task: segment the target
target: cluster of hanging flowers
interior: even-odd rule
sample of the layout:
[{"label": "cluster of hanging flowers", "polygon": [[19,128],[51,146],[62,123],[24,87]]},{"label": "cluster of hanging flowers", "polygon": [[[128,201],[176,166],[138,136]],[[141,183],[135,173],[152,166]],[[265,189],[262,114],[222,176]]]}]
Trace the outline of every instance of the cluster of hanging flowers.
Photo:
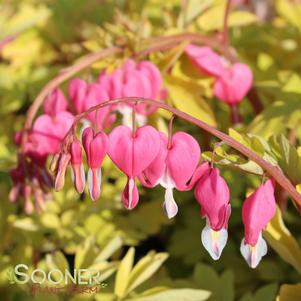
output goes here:
[{"label": "cluster of hanging flowers", "polygon": [[[105,156],[109,156],[112,161],[128,179],[121,197],[124,208],[131,209],[136,207],[139,201],[138,181],[145,187],[150,188],[160,185],[165,189],[163,208],[168,218],[175,217],[179,209],[173,195],[174,190],[183,191],[194,190],[195,197],[201,207],[201,216],[206,219],[206,225],[202,232],[201,239],[204,246],[214,260],[219,259],[228,237],[228,221],[231,215],[230,192],[226,182],[220,174],[219,170],[206,162],[201,163],[201,149],[196,139],[187,133],[181,131],[167,135],[146,124],[147,117],[157,109],[142,102],[136,103],[131,102],[106,106],[87,112],[91,107],[102,104],[110,99],[133,97],[140,97],[163,101],[166,95],[161,74],[155,65],[148,61],[135,62],[129,59],[122,66],[111,73],[102,72],[96,82],[88,83],[81,79],[72,79],[69,84],[67,98],[60,89],[54,90],[44,102],[44,113],[37,118],[25,144],[26,159],[19,160],[19,164],[11,173],[14,184],[10,196],[12,202],[22,195],[25,201],[25,211],[30,214],[34,209],[41,210],[50,188],[54,186],[57,191],[63,188],[67,169],[70,166],[75,189],[81,194],[87,185],[91,199],[95,201],[101,197],[101,167]],[[245,235],[241,244],[241,253],[251,268],[255,268],[267,251],[267,246],[262,237],[262,232],[275,213],[274,184],[272,180],[268,180],[244,201],[242,212]],[[252,82],[252,73],[242,64],[226,65],[221,58],[209,48],[190,45],[187,49],[187,53],[195,64],[215,77],[214,92],[217,97],[231,105],[236,104],[245,96]],[[79,137],[69,131],[76,119],[75,114],[85,113],[82,122],[82,130]],[[54,182],[45,169],[46,158],[50,155],[54,155],[50,169],[55,175]],[[123,124],[116,127],[107,134],[107,130],[114,124],[118,113],[122,114]],[[22,140],[22,133],[16,135],[16,141],[19,145]],[[86,173],[83,161],[85,152],[88,169]],[[241,81],[237,87],[237,81],[243,75],[245,79],[244,85]],[[32,203],[32,195],[36,200],[35,207]],[[137,121],[133,123],[133,110]]]}]

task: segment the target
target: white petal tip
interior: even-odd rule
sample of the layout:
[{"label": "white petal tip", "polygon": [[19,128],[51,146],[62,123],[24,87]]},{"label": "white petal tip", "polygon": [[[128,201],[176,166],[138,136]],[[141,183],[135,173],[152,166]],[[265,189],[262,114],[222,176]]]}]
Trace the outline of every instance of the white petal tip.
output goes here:
[{"label": "white petal tip", "polygon": [[173,189],[168,187],[165,192],[165,198],[163,206],[165,213],[169,219],[171,219],[177,215],[178,211],[178,207],[173,197]]},{"label": "white petal tip", "polygon": [[228,234],[226,229],[222,229],[218,231],[213,231],[207,221],[207,224],[203,230],[202,231],[201,236],[201,240],[203,245],[208,252],[212,258],[214,260],[218,260],[220,257],[225,246],[227,242]]},{"label": "white petal tip", "polygon": [[250,245],[245,243],[244,238],[241,243],[240,250],[242,255],[245,259],[250,268],[255,269],[258,265],[260,262],[263,256],[267,255],[267,245],[265,241],[262,237],[261,235],[260,235],[257,242],[255,246]]}]

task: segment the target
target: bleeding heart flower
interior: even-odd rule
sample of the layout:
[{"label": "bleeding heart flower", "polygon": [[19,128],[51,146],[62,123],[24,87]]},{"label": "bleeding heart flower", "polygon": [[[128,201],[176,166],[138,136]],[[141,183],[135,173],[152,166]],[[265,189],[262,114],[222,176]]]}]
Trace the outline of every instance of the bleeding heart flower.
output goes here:
[{"label": "bleeding heart flower", "polygon": [[[102,87],[108,92],[110,99],[129,97],[138,97],[162,100],[166,95],[165,91],[162,86],[163,82],[160,72],[155,65],[148,61],[142,61],[138,63],[132,60],[127,60],[122,67],[109,74],[107,73],[102,73],[99,78],[99,81]],[[146,117],[158,109],[154,106],[151,106],[141,103],[135,106],[137,114],[137,122],[140,124],[145,124]],[[131,125],[132,111],[132,105],[128,104],[128,105],[123,104],[116,107],[123,116],[123,123],[129,126]]]},{"label": "bleeding heart flower", "polygon": [[44,113],[49,115],[54,118],[58,113],[63,111],[67,111],[68,104],[65,97],[63,93],[60,89],[55,89],[54,91],[47,96],[44,102]]},{"label": "bleeding heart flower", "polygon": [[165,195],[164,208],[167,215],[170,218],[174,217],[178,211],[178,207],[173,196],[173,189],[176,188],[179,190],[187,190],[187,184],[196,170],[200,157],[200,148],[196,140],[189,134],[182,132],[177,132],[172,136],[170,145],[169,147],[167,137],[162,133],[160,133],[160,149],[158,154],[153,161],[139,176],[141,183],[145,186],[152,187],[158,184],[165,188]]},{"label": "bleeding heart flower", "polygon": [[239,63],[232,64],[208,47],[200,47],[193,45],[188,45],[185,51],[192,62],[198,69],[200,71],[215,77],[214,90],[214,95],[222,101],[230,105],[235,105],[242,101],[252,86],[253,78],[252,72],[247,65]]},{"label": "bleeding heart flower", "polygon": [[201,239],[204,246],[214,260],[216,260],[220,258],[222,251],[226,244],[228,236],[227,230],[228,222],[231,212],[231,207],[229,203],[230,197],[229,189],[225,180],[221,177],[217,168],[210,168],[207,164],[207,170],[198,181],[195,188],[195,196],[201,207],[201,215],[206,218],[206,225],[202,232]]},{"label": "bleeding heart flower", "polygon": [[245,200],[242,209],[242,217],[244,225],[245,231],[245,236],[241,243],[240,251],[250,267],[255,268],[259,263],[261,259],[267,252],[267,245],[265,241],[262,237],[262,231],[267,225],[274,215],[276,211],[276,203],[274,195],[274,185],[272,180],[268,180],[263,184],[253,193]]},{"label": "bleeding heart flower", "polygon": [[150,163],[154,160],[158,153],[160,148],[160,136],[156,129],[150,126],[145,126],[138,128],[134,133],[128,126],[119,126],[113,130],[109,136],[109,147],[108,154],[117,167],[127,175],[128,181],[123,193],[122,199],[124,206],[128,209],[132,209],[137,205],[139,198],[137,187],[134,179],[144,170],[148,167]]},{"label": "bleeding heart flower", "polygon": [[71,158],[71,166],[72,166],[71,170],[72,178],[74,182],[75,187],[78,192],[78,193],[82,193],[84,189],[85,183],[85,173],[83,164],[82,159],[82,148],[81,144],[79,140],[75,139],[71,144],[70,148]]},{"label": "bleeding heart flower", "polygon": [[88,84],[84,81],[78,78],[74,79],[69,82],[68,90],[68,93],[70,97],[74,107],[76,113],[78,114],[84,112],[84,105],[87,92],[88,88]]},{"label": "bleeding heart flower", "polygon": [[60,156],[58,163],[58,166],[55,181],[55,190],[57,191],[61,190],[64,186],[65,182],[65,177],[67,168],[71,159],[71,157],[70,153],[61,153]]},{"label": "bleeding heart flower", "polygon": [[222,76],[225,69],[225,68],[222,61],[220,56],[216,53],[209,47],[201,47],[190,44],[186,47],[185,51],[188,56],[194,65],[200,72],[217,77]]},{"label": "bleeding heart flower", "polygon": [[223,74],[217,79],[214,85],[214,93],[216,97],[230,105],[234,105],[240,103],[246,95],[250,89],[252,85],[253,77],[252,73],[250,69],[247,65],[239,63],[235,63],[229,68],[225,70]]},{"label": "bleeding heart flower", "polygon": [[84,130],[82,139],[87,158],[87,162],[89,167],[87,179],[91,198],[94,200],[98,199],[100,195],[101,177],[101,165],[107,152],[108,146],[108,138],[106,134],[102,132],[95,133],[91,127]]},{"label": "bleeding heart flower", "polygon": [[61,142],[72,125],[74,120],[74,116],[68,112],[64,111],[58,113],[53,117],[45,114],[38,117],[35,122],[33,126],[33,130],[31,136],[31,147],[34,151],[34,149],[39,149],[40,153],[49,154],[54,154],[59,152]]}]

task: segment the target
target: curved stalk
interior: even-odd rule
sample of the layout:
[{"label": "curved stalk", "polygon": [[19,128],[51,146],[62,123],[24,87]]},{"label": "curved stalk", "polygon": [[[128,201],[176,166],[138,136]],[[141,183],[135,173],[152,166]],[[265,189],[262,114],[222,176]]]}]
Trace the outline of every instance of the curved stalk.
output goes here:
[{"label": "curved stalk", "polygon": [[165,110],[170,112],[175,115],[197,126],[203,130],[218,138],[242,154],[258,164],[265,170],[267,174],[274,178],[279,185],[288,192],[298,205],[301,206],[301,195],[297,191],[294,186],[286,176],[285,176],[280,168],[272,165],[266,161],[254,152],[229,136],[204,122],[165,103],[164,103],[150,99],[146,99],[135,97],[127,97],[118,99],[110,100],[93,107],[86,111],[76,116],[75,120],[73,125],[67,134],[65,138],[67,138],[75,129],[79,121],[84,118],[90,113],[107,106],[114,105],[121,103],[128,103],[132,102],[136,103],[140,102],[154,106]]},{"label": "curved stalk", "polygon": [[61,84],[65,81],[69,79],[74,75],[85,68],[90,66],[97,61],[106,57],[114,54],[121,53],[123,49],[116,47],[112,47],[114,48],[110,48],[94,53],[90,54],[84,57],[81,61],[76,64],[61,71],[58,76],[57,76],[47,83],[37,96],[27,112],[24,127],[24,133],[22,139],[22,149],[24,149],[24,145],[27,139],[27,135],[32,125],[33,120],[35,116],[47,95],[50,93]]}]

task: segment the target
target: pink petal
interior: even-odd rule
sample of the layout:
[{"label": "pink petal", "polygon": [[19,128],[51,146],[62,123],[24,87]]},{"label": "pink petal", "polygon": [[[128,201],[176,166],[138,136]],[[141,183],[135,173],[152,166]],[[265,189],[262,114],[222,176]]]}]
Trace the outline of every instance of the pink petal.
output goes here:
[{"label": "pink petal", "polygon": [[188,56],[196,67],[197,67],[199,71],[204,72],[210,75],[215,76],[217,77],[222,75],[225,69],[225,68],[222,63],[221,57],[210,48],[208,47],[200,47],[191,44],[187,46],[185,51]]},{"label": "pink petal", "polygon": [[216,97],[225,102],[232,105],[240,102],[246,96],[252,85],[253,79],[252,72],[248,66],[244,64],[236,63],[225,72],[221,77],[216,80],[214,87],[214,93]]},{"label": "pink petal", "polygon": [[68,93],[74,106],[75,110],[76,114],[84,112],[84,103],[88,87],[88,84],[84,81],[78,78],[76,79],[74,79],[69,82],[68,91]]},{"label": "pink petal", "polygon": [[60,89],[55,89],[54,91],[47,96],[44,102],[44,106],[43,106],[45,114],[47,114],[53,117],[58,113],[62,111],[66,111],[68,106],[68,104],[65,97],[63,93]]},{"label": "pink petal", "polygon": [[72,125],[73,124],[74,116],[68,112],[64,111],[60,112],[53,118],[48,115],[40,115],[36,120],[33,126],[32,141],[37,147],[44,151],[44,153],[51,154],[57,153],[59,150],[61,142]]},{"label": "pink petal", "polygon": [[102,175],[101,172],[101,168],[89,168],[88,173],[88,179],[87,179],[89,190],[90,196],[93,201],[96,201],[100,196],[101,179]]},{"label": "pink petal", "polygon": [[161,178],[165,171],[166,167],[166,162],[165,164],[167,153],[167,136],[163,133],[160,132],[160,149],[157,155],[153,161],[151,163],[138,177],[143,186],[148,187],[153,187],[158,184],[159,179]]},{"label": "pink petal", "polygon": [[227,228],[228,220],[231,212],[231,208],[229,204],[230,197],[230,193],[227,184],[223,178],[219,174],[219,170],[216,168],[212,168],[197,182],[195,190],[195,196],[197,200],[201,206],[202,215],[207,217],[209,221],[211,227],[214,231],[218,231],[222,228]]},{"label": "pink petal", "polygon": [[184,132],[178,132],[172,136],[172,143],[171,147],[168,151],[166,162],[168,172],[171,177],[179,190],[184,189],[187,183],[191,178],[197,167],[200,157],[201,152],[198,144],[196,140],[190,135]]},{"label": "pink petal", "polygon": [[131,209],[135,208],[138,203],[139,199],[139,195],[137,187],[134,179],[133,178],[129,178],[127,184],[124,189],[122,196],[122,200],[123,204],[126,209]]},{"label": "pink petal", "polygon": [[271,180],[268,180],[262,185],[253,193],[245,200],[242,209],[242,218],[245,229],[245,243],[252,245],[256,245],[258,238],[261,232],[267,225],[274,215],[276,211],[276,203],[274,195],[274,186]]},{"label": "pink petal", "polygon": [[160,136],[156,129],[150,126],[144,126],[137,129],[135,135],[133,135],[132,130],[126,126],[119,126],[114,129],[109,136],[109,148],[108,153],[113,162],[129,177],[135,177],[148,167],[148,166],[154,159],[158,153],[160,148]]},{"label": "pink petal", "polygon": [[103,132],[98,132],[96,135],[93,130],[93,129],[89,127],[84,130],[82,139],[87,158],[88,164],[90,168],[98,168],[100,167],[107,152],[108,144],[108,139],[107,135]]}]

